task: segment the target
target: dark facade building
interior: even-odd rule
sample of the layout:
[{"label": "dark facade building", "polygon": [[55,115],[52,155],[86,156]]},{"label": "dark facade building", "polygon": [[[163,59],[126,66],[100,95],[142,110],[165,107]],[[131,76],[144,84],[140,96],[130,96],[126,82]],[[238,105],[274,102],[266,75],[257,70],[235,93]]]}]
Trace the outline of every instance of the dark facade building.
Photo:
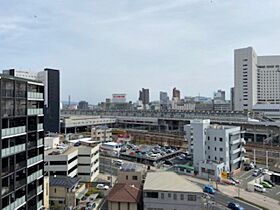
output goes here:
[{"label": "dark facade building", "polygon": [[150,101],[149,100],[149,89],[141,88],[143,89],[139,91],[139,101],[142,101],[143,105],[148,105]]},{"label": "dark facade building", "polygon": [[60,131],[60,74],[59,70],[52,69],[46,68],[43,72],[39,72],[38,75],[38,79],[44,83],[45,87],[45,94],[44,113],[45,119],[44,124],[45,128],[45,132],[59,133]]},{"label": "dark facade building", "polygon": [[173,88],[172,94],[172,98],[173,100],[176,99],[180,100],[180,91],[175,88],[177,87]]},{"label": "dark facade building", "polygon": [[44,161],[44,117],[43,113],[44,101],[44,84],[35,80],[30,80],[14,77],[14,70],[12,70],[0,75],[0,99],[1,103],[0,110],[1,125],[0,160],[1,175],[0,190],[0,209],[5,210],[38,210],[43,208],[43,185],[44,179],[43,175]]},{"label": "dark facade building", "polygon": [[88,110],[89,109],[88,102],[84,101],[80,101],[77,108],[80,110]]}]

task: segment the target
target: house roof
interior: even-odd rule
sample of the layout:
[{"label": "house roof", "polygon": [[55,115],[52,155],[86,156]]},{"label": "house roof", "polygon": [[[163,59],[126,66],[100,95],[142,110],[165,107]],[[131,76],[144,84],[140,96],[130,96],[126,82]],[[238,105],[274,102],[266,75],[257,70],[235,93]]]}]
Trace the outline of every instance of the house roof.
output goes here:
[{"label": "house roof", "polygon": [[108,195],[107,200],[113,202],[123,202],[134,203],[138,203],[140,200],[141,195],[142,191],[140,188],[140,185],[131,185],[124,183],[117,183],[112,189]]},{"label": "house roof", "polygon": [[144,191],[149,190],[159,191],[178,192],[198,192],[196,193],[202,192],[202,188],[181,176],[180,176],[173,172],[169,172],[166,171],[162,172],[149,172],[147,175],[144,186]]},{"label": "house roof", "polygon": [[74,178],[63,176],[65,177],[50,177],[50,186],[60,186],[70,188],[74,187],[79,181],[80,179],[78,177],[74,177]]}]

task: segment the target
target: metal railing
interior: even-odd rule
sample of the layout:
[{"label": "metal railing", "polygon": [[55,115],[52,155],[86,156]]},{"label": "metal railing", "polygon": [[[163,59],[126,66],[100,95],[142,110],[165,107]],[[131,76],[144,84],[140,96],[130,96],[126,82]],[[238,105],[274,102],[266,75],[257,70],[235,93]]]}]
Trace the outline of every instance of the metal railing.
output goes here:
[{"label": "metal railing", "polygon": [[15,135],[23,133],[27,132],[26,131],[26,126],[17,126],[19,127],[8,128],[2,129],[2,137],[6,137],[8,136]]},{"label": "metal railing", "polygon": [[37,125],[37,130],[42,130],[43,128],[43,123],[41,123]]},{"label": "metal railing", "polygon": [[38,139],[37,142],[37,147],[42,146],[43,146],[43,139]]},{"label": "metal railing", "polygon": [[2,158],[8,156],[21,152],[26,150],[26,146],[25,144],[21,144],[19,145],[18,145],[11,147],[3,149],[2,150]]},{"label": "metal railing", "polygon": [[41,208],[43,205],[43,203],[41,199],[37,204],[37,209]]},{"label": "metal railing", "polygon": [[22,196],[22,197],[15,200],[14,202],[7,206],[2,209],[3,210],[13,210],[20,206],[24,203],[25,203],[26,199],[25,201],[25,196]]},{"label": "metal railing", "polygon": [[43,160],[43,155],[42,154],[37,156],[36,156],[27,160],[27,165],[29,168],[29,166],[42,160]]},{"label": "metal railing", "polygon": [[28,184],[39,178],[39,177],[43,175],[43,171],[42,170],[38,170],[40,171],[37,171],[27,177],[27,182]]}]

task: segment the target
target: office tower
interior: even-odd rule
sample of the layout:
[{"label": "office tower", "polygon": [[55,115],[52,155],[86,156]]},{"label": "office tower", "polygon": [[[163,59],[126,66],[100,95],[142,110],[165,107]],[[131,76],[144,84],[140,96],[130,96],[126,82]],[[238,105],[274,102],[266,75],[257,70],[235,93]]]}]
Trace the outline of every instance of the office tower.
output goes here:
[{"label": "office tower", "polygon": [[44,87],[42,83],[35,80],[31,80],[15,77],[15,70],[8,70],[1,75],[0,80],[1,104],[0,108],[1,118],[1,142],[0,159],[1,177],[2,181],[0,182],[1,196],[0,209],[7,210],[11,209],[26,210],[35,210],[42,209],[43,205],[43,184],[44,180],[43,173],[44,161],[43,157],[44,149],[44,117],[43,113],[44,99]]},{"label": "office tower", "polygon": [[43,71],[38,73],[38,79],[44,83],[45,87],[45,99],[44,110],[45,122],[44,120],[45,126],[45,132],[59,133],[60,131],[60,74],[59,70],[51,69],[47,68]]},{"label": "office tower", "polygon": [[225,91],[221,90],[216,91],[218,92],[214,92],[214,100],[223,101],[225,101]]},{"label": "office tower", "polygon": [[169,98],[167,92],[164,92],[160,91],[160,104],[167,105],[169,100]]},{"label": "office tower", "polygon": [[143,89],[139,91],[139,101],[142,101],[143,105],[148,105],[150,101],[149,100],[149,89],[141,88]]},{"label": "office tower", "polygon": [[113,94],[112,97],[112,103],[126,103],[126,94]]},{"label": "office tower", "polygon": [[175,88],[177,87],[173,88],[172,100],[176,100],[179,101],[180,99],[180,91]]},{"label": "office tower", "polygon": [[77,108],[80,110],[88,110],[89,109],[88,102],[84,101],[80,101]]},{"label": "office tower", "polygon": [[234,89],[233,86],[230,90],[230,99],[231,107],[231,111],[234,111]]},{"label": "office tower", "polygon": [[280,64],[280,56],[258,56],[252,47],[237,49],[234,52],[234,67],[235,71],[234,84],[234,106],[237,111],[258,109],[262,110],[269,109],[273,106],[275,110],[275,104],[279,110],[280,98],[280,72],[279,68]]}]

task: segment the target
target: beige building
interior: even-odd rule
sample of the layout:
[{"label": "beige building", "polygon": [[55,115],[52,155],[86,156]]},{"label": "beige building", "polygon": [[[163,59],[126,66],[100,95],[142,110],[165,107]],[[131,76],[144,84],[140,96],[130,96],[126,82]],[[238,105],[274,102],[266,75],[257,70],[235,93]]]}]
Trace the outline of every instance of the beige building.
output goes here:
[{"label": "beige building", "polygon": [[140,185],[131,185],[123,183],[118,183],[114,185],[107,197],[108,203],[108,210],[140,210],[142,205],[141,202],[141,198],[142,190],[140,189]]},{"label": "beige building", "polygon": [[53,209],[59,210],[63,210],[67,208],[71,209],[77,206],[79,200],[86,194],[87,190],[85,186],[85,184],[80,184],[79,182],[79,178],[63,177],[50,177],[49,199],[50,203],[50,208]]},{"label": "beige building", "polygon": [[49,178],[48,176],[44,176],[44,207],[45,209],[49,209],[50,208],[49,203]]},{"label": "beige building", "polygon": [[119,168],[117,179],[118,183],[137,184],[142,185],[144,181],[146,173],[146,168],[142,166],[134,164],[135,163],[125,163]]},{"label": "beige building", "polygon": [[91,132],[91,137],[93,141],[104,142],[108,142],[112,141],[112,129],[107,127],[108,126],[95,126],[97,127],[92,127]]}]

